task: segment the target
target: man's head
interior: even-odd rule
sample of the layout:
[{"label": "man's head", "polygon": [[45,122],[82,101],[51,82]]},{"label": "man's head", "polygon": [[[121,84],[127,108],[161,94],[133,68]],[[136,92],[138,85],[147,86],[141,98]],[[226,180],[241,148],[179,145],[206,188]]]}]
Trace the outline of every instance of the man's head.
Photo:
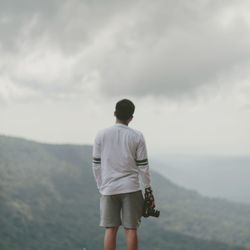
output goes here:
[{"label": "man's head", "polygon": [[114,113],[117,119],[122,122],[127,124],[132,120],[135,109],[134,103],[127,99],[122,99],[116,103],[115,112],[116,113]]}]

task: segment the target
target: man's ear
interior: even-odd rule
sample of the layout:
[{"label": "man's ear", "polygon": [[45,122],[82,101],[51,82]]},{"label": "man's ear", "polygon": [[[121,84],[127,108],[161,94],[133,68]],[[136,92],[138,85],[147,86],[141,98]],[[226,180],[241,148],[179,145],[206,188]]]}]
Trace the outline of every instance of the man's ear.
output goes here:
[{"label": "man's ear", "polygon": [[128,123],[132,121],[133,117],[132,115],[128,120]]}]

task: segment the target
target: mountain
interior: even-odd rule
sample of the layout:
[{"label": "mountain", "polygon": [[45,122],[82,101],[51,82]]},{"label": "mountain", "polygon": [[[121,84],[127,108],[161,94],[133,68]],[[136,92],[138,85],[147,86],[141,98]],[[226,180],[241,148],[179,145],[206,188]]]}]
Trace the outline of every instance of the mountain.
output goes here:
[{"label": "mountain", "polygon": [[[103,229],[98,227],[99,219],[99,197],[92,173],[91,164],[91,146],[66,145],[59,145],[45,144],[12,137],[0,136],[0,250],[58,249],[62,250],[67,249],[75,250],[80,249],[102,250]],[[216,199],[206,199],[195,192],[183,189],[156,173],[152,173],[155,195],[161,210],[161,217],[157,219],[153,218],[143,219],[139,232],[140,236],[140,248],[144,250],[150,249],[193,250],[243,250],[245,246],[250,246],[249,234],[250,206],[244,206]],[[119,249],[126,249],[122,230],[120,230],[119,239]],[[240,248],[234,245],[243,245]]]},{"label": "mountain", "polygon": [[250,156],[230,156],[226,155],[222,156],[210,155],[174,155],[169,154],[162,156],[156,156],[151,160],[151,164],[154,169],[174,182],[189,189],[193,189],[206,196],[213,197],[224,198],[233,201],[250,204],[250,183],[249,179],[250,173]]}]

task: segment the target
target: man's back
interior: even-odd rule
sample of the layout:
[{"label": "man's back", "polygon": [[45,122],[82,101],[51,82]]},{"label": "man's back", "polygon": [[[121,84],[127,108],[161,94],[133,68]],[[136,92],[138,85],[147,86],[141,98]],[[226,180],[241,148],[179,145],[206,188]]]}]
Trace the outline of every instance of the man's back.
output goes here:
[{"label": "man's back", "polygon": [[99,132],[96,137],[95,142],[95,150],[94,155],[96,159],[100,159],[101,163],[101,185],[99,190],[102,194],[107,195],[134,192],[140,190],[139,175],[139,166],[144,167],[148,165],[146,147],[142,133],[123,124],[118,123],[110,127]]}]

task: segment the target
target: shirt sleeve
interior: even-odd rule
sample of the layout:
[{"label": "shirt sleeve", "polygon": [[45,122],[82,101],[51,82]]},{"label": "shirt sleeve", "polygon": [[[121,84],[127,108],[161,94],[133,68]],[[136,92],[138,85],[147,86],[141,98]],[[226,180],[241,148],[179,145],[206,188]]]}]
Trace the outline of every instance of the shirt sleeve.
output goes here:
[{"label": "shirt sleeve", "polygon": [[95,139],[93,148],[93,152],[92,157],[93,155],[92,164],[92,168],[95,179],[96,180],[97,188],[100,189],[102,181],[101,170],[101,144],[100,135],[98,134]]},{"label": "shirt sleeve", "polygon": [[149,171],[149,167],[147,154],[147,150],[145,140],[143,135],[141,135],[139,143],[137,148],[136,157],[136,164],[138,168],[140,176],[141,176],[142,182],[144,186],[144,188],[147,188],[151,186],[151,180]]}]

